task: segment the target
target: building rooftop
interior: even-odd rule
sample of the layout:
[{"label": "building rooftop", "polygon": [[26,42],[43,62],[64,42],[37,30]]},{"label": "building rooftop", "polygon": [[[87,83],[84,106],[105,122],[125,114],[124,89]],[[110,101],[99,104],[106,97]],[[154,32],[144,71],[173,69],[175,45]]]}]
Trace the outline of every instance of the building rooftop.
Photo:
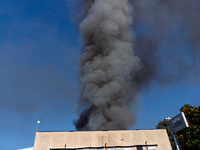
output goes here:
[{"label": "building rooftop", "polygon": [[42,131],[36,132],[35,140],[34,145],[34,150],[41,150],[45,149],[49,150],[72,149],[109,149],[114,148],[117,150],[121,150],[126,148],[126,150],[134,150],[138,148],[136,147],[148,147],[153,146],[160,150],[171,150],[171,147],[167,133],[165,129],[152,129],[148,130],[119,130],[97,131]]}]

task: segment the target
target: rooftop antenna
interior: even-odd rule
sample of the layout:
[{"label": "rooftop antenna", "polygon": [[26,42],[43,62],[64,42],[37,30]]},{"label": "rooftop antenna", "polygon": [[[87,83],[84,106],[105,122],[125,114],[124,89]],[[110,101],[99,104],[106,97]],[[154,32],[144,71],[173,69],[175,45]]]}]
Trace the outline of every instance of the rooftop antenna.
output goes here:
[{"label": "rooftop antenna", "polygon": [[39,118],[38,116],[38,118],[36,127],[36,131],[37,133],[38,124],[40,123]]}]

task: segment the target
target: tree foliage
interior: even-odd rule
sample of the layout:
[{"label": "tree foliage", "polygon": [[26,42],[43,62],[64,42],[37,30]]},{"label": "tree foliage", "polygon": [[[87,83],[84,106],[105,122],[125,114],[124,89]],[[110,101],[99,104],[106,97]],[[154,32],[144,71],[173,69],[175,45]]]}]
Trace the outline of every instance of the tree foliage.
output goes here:
[{"label": "tree foliage", "polygon": [[181,107],[180,111],[185,113],[186,118],[189,125],[189,127],[180,131],[176,133],[177,137],[178,142],[179,140],[181,150],[200,150],[200,106],[196,107],[185,104],[185,105]]},{"label": "tree foliage", "polygon": [[166,129],[170,142],[173,150],[176,150],[176,147],[172,134],[169,123],[166,119],[163,120],[158,122],[158,124],[156,126],[157,129]]}]

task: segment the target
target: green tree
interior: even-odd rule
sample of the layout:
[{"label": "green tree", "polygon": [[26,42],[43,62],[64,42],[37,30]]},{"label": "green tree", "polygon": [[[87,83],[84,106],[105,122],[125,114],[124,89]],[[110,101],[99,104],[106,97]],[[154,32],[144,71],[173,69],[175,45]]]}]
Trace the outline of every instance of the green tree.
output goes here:
[{"label": "green tree", "polygon": [[176,150],[176,147],[172,134],[169,123],[166,119],[163,120],[158,122],[158,124],[156,126],[157,129],[166,129],[170,142],[173,150]]},{"label": "green tree", "polygon": [[200,106],[196,107],[185,104],[185,105],[181,107],[180,111],[185,113],[186,118],[189,125],[189,127],[182,130],[176,133],[177,137],[178,142],[179,140],[181,150],[200,150]]}]

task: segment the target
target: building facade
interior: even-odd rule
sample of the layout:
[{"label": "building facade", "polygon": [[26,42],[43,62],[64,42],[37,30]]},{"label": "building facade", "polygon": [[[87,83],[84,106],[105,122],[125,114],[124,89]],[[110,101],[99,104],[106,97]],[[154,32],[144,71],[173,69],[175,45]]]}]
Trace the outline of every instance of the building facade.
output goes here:
[{"label": "building facade", "polygon": [[120,130],[98,131],[72,131],[54,132],[56,131],[51,132],[45,131],[47,132],[36,132],[35,141],[33,150],[67,150],[65,149],[73,150],[77,149],[78,150],[172,150],[171,147],[167,133],[165,129],[155,129],[153,130]]}]

